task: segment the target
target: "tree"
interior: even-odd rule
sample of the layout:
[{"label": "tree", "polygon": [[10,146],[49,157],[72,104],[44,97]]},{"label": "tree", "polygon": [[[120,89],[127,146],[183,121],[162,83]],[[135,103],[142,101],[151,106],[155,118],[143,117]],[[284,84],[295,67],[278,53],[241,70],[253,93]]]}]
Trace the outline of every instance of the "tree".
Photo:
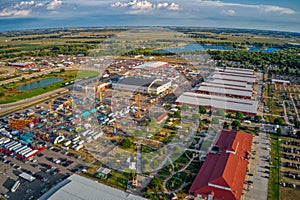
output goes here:
[{"label": "tree", "polygon": [[260,129],[261,128],[257,126],[254,128],[256,134],[257,133],[258,133]]},{"label": "tree", "polygon": [[274,119],[274,124],[278,125],[282,125],[283,123],[283,119],[279,117]]},{"label": "tree", "polygon": [[211,122],[213,123],[211,124],[219,124],[219,118],[217,117],[213,117]]},{"label": "tree", "polygon": [[282,129],[280,128],[281,127],[277,128],[277,132],[276,130],[277,134],[281,135],[282,131]]},{"label": "tree", "polygon": [[244,117],[242,112],[236,112],[236,119],[242,120]]},{"label": "tree", "polygon": [[200,114],[204,114],[208,111],[207,110],[205,106],[200,106],[199,108],[199,112]]},{"label": "tree", "polygon": [[240,121],[236,120],[234,120],[231,124],[231,125],[234,130],[238,130],[238,129],[241,125]]},{"label": "tree", "polygon": [[181,107],[182,111],[187,111],[189,108],[189,106],[185,104]]},{"label": "tree", "polygon": [[199,114],[193,114],[192,117],[193,122],[194,121],[198,121],[200,118]]},{"label": "tree", "polygon": [[220,109],[216,111],[216,115],[223,117],[225,116],[225,111],[221,109]]},{"label": "tree", "polygon": [[297,131],[296,134],[297,137],[300,138],[300,131]]},{"label": "tree", "polygon": [[294,123],[296,128],[299,128],[300,126],[300,121],[295,121],[295,123]]},{"label": "tree", "polygon": [[262,120],[262,117],[258,115],[257,114],[254,118],[255,122],[259,122],[258,123]]},{"label": "tree", "polygon": [[132,145],[132,143],[129,139],[125,138],[126,139],[123,139],[121,143],[121,147],[126,148],[130,148]]},{"label": "tree", "polygon": [[65,72],[65,71],[64,67],[63,69],[60,69],[61,74],[62,73]]},{"label": "tree", "polygon": [[225,121],[223,125],[224,130],[225,129],[228,129],[229,127],[229,126],[228,122]]}]

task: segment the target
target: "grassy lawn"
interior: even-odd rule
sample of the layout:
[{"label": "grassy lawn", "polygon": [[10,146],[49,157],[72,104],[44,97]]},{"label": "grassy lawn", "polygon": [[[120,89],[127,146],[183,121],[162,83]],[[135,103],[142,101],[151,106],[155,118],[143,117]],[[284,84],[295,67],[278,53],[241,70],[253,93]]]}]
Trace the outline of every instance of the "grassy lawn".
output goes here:
[{"label": "grassy lawn", "polygon": [[[65,84],[76,79],[76,78],[93,77],[94,77],[100,74],[97,72],[85,70],[80,71],[74,70],[70,70],[72,71],[50,73],[39,78],[22,81],[4,86],[0,86],[0,91],[4,94],[0,99],[0,104],[2,104],[14,102],[24,99],[33,97],[47,92],[55,90],[60,88],[65,87]],[[59,82],[41,87],[31,90],[24,91],[20,90],[17,89],[17,86],[23,85],[28,83],[42,80],[48,78],[63,78],[63,80]]]},{"label": "grassy lawn", "polygon": [[[268,199],[273,199],[271,200],[279,199],[279,190],[280,172],[280,168],[276,168],[272,167],[270,169],[270,173],[268,191]],[[277,135],[270,135],[271,141],[271,153],[270,151],[271,160],[270,160],[273,166],[280,166],[280,142]]]}]

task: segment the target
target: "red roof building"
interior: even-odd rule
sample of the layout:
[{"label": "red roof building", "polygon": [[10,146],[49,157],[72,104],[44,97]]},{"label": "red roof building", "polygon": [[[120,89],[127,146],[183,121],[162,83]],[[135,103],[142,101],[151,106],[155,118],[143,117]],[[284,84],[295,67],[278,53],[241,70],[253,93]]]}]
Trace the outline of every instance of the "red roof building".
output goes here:
[{"label": "red roof building", "polygon": [[213,150],[209,153],[205,161],[193,183],[189,191],[189,192],[195,196],[203,199],[226,200],[236,200],[241,198],[242,191],[248,163],[249,154],[251,150],[252,136],[253,135],[238,131],[222,130]]}]

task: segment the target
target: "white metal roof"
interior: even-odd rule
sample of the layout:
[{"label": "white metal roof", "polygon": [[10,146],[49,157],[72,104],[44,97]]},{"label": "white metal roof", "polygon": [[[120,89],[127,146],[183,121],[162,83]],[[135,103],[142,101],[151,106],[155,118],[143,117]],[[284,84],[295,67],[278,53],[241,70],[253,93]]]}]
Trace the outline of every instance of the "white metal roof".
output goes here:
[{"label": "white metal roof", "polygon": [[213,94],[227,95],[231,96],[231,95],[235,96],[233,95],[241,96],[249,98],[253,97],[252,96],[252,91],[245,91],[233,89],[224,88],[220,88],[211,86],[201,86],[197,89],[200,91],[205,92],[215,93]]},{"label": "white metal roof", "polygon": [[49,191],[39,198],[39,200],[81,200],[86,199],[95,200],[99,199],[108,200],[145,200],[145,198],[139,197],[111,187],[94,181],[90,179],[81,176],[74,174],[54,187],[49,190]]},{"label": "white metal roof", "polygon": [[23,172],[18,176],[26,180],[30,181],[34,181],[36,178],[26,173]]},{"label": "white metal roof", "polygon": [[221,84],[210,82],[204,82],[200,85],[203,86],[212,87],[227,89],[238,90],[243,91],[247,91],[252,92],[252,90],[253,90],[251,85],[247,85],[244,87],[237,86],[231,85],[227,85]]},{"label": "white metal roof", "polygon": [[235,111],[240,111],[246,113],[256,114],[257,112],[258,106],[258,102],[253,100],[249,100],[219,96],[200,94],[190,92],[186,92],[179,96],[176,102],[181,104],[185,104],[199,106],[205,106],[212,107],[217,109],[221,109]]},{"label": "white metal roof", "polygon": [[224,75],[219,73],[215,73],[213,76],[214,79],[219,79],[233,81],[246,82],[251,83],[255,83],[255,78],[251,77],[243,77],[231,75]]},{"label": "white metal roof", "polygon": [[250,75],[254,75],[254,70],[239,68],[234,68],[226,67],[224,71],[224,68],[216,68],[216,71],[221,71],[231,73],[239,74]]},{"label": "white metal roof", "polygon": [[140,69],[149,71],[151,70],[159,67],[168,65],[168,63],[166,62],[156,61],[158,62],[147,62],[141,65],[139,65],[135,67],[132,68],[134,69]]}]

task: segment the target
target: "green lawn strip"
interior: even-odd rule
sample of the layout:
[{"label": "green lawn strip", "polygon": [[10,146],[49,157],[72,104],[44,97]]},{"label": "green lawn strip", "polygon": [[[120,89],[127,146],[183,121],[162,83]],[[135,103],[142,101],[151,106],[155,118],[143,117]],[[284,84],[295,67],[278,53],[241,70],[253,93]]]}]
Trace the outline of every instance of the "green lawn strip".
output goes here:
[{"label": "green lawn strip", "polygon": [[[280,158],[279,160],[280,152],[280,142],[277,135],[270,135],[271,141],[271,153],[270,151],[271,160],[270,173],[268,189],[268,199],[270,199],[274,200],[279,199],[279,190],[280,174]],[[279,166],[278,168],[272,167],[273,166]]]}]

